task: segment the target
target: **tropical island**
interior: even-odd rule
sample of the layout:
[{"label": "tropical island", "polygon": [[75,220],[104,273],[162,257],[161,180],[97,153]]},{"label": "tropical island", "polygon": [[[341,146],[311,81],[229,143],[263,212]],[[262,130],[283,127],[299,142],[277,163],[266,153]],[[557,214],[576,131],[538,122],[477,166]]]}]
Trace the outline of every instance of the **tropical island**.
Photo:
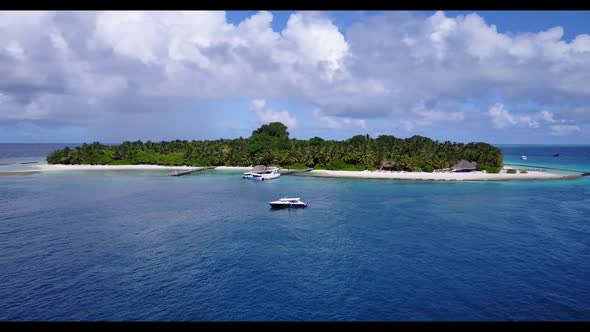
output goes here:
[{"label": "tropical island", "polygon": [[495,173],[500,171],[503,161],[500,149],[489,144],[480,142],[466,144],[447,141],[439,142],[423,136],[415,136],[405,139],[387,135],[372,138],[368,135],[357,135],[343,141],[325,140],[319,137],[303,140],[289,138],[288,128],[280,122],[272,122],[254,130],[249,138],[192,141],[182,140],[155,143],[150,141],[124,142],[118,145],[107,145],[96,142],[83,145],[74,149],[66,148],[54,151],[47,158],[48,164],[137,165],[146,164],[172,166],[239,166],[246,167],[259,164],[277,166],[282,168],[297,169],[312,167],[316,169],[357,171],[378,169],[384,164],[393,171],[430,172],[439,169],[447,169],[464,159],[477,163],[477,169]]},{"label": "tropical island", "polygon": [[67,148],[54,151],[47,158],[48,165],[37,166],[39,170],[158,169],[188,169],[196,167],[213,167],[217,169],[245,170],[257,165],[267,165],[291,170],[314,169],[306,175],[326,177],[427,180],[530,180],[574,178],[579,176],[559,174],[536,170],[517,170],[504,167],[501,149],[484,142],[460,143],[447,141],[441,142],[417,135],[404,139],[389,135],[383,135],[373,138],[368,135],[357,135],[343,141],[327,140],[317,137],[306,140],[290,138],[288,128],[278,121],[260,126],[247,138],[208,140],[181,140],[157,142],[126,141],[117,145],[109,145],[96,142],[79,146],[73,149]]}]

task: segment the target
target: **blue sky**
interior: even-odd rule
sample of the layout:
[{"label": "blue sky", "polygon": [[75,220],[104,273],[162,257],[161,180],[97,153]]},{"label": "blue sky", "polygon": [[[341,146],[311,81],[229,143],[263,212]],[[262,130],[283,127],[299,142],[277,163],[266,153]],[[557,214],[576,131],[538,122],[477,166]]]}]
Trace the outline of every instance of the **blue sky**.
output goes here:
[{"label": "blue sky", "polygon": [[288,125],[292,137],[304,139],[317,136],[342,140],[357,134],[408,136],[419,134],[442,140],[506,143],[590,143],[590,11],[446,11],[394,12],[360,11],[292,12],[231,11],[194,13],[120,12],[0,12],[0,102],[0,142],[66,142],[142,140],[207,139],[245,137],[264,122],[280,121]]},{"label": "blue sky", "polygon": [[[486,11],[445,11],[447,16],[453,17],[475,13],[484,18],[488,23],[495,24],[498,28],[499,32],[505,33],[512,32],[533,32],[545,30],[555,26],[563,26],[565,30],[564,35],[564,40],[570,40],[577,35],[587,33],[590,20],[590,11],[543,11],[539,10],[535,11],[499,11],[490,10]],[[325,13],[329,15],[333,18],[333,22],[342,30],[346,30],[354,21],[364,16],[369,16],[381,13],[380,11],[330,11]],[[294,11],[272,11],[274,18],[272,24],[274,30],[279,31],[285,28],[289,16]],[[227,11],[227,20],[233,24],[237,24],[246,18],[256,14],[258,11]],[[416,12],[425,15],[433,15],[437,11],[429,11],[425,10]]]}]

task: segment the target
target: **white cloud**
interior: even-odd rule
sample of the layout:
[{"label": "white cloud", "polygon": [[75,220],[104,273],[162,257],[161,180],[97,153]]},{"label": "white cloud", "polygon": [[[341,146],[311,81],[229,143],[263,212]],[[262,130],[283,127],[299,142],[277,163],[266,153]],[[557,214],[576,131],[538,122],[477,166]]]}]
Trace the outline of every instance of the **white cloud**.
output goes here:
[{"label": "white cloud", "polygon": [[266,104],[266,101],[262,99],[256,99],[251,101],[250,108],[253,112],[254,111],[257,118],[260,122],[264,124],[272,122],[281,122],[290,129],[296,129],[297,125],[296,117],[290,116],[289,112],[285,110],[276,112],[268,108],[265,112],[263,109]]},{"label": "white cloud", "polygon": [[11,102],[13,98],[11,96],[4,94],[0,92],[0,104],[2,104],[6,103]]},{"label": "white cloud", "polygon": [[542,111],[541,113],[541,117],[545,122],[552,123],[556,122],[558,121],[554,119],[554,114],[551,112],[546,111]]},{"label": "white cloud", "polygon": [[20,44],[13,40],[8,45],[4,47],[4,53],[8,55],[14,59],[18,61],[24,61],[25,59],[25,54],[24,50],[21,46]]},{"label": "white cloud", "polygon": [[538,128],[539,126],[539,122],[535,119],[532,117],[528,115],[523,115],[519,117],[518,123],[523,124],[521,125],[527,126],[533,128]]},{"label": "white cloud", "polygon": [[267,102],[263,99],[255,99],[251,101],[250,108],[256,112],[260,111],[265,107],[266,103]]},{"label": "white cloud", "polygon": [[561,124],[559,125],[554,125],[550,126],[551,132],[552,135],[561,136],[568,135],[572,135],[581,132],[581,128],[579,126],[575,125],[565,125]]},{"label": "white cloud", "polygon": [[[404,115],[399,121],[405,131],[411,131],[418,127],[423,127],[435,125],[439,125],[445,123],[456,123],[464,120],[465,116],[463,112],[440,109],[429,109],[424,101],[422,99],[412,111]],[[445,107],[448,108],[454,106],[454,105]]]},{"label": "white cloud", "polygon": [[491,118],[493,123],[496,128],[502,129],[512,125],[516,124],[517,122],[513,117],[504,107],[504,105],[497,103],[489,109],[488,113]]},{"label": "white cloud", "polygon": [[334,73],[343,67],[343,60],[347,53],[349,48],[343,36],[338,29],[329,19],[318,13],[294,13],[289,18],[285,29],[281,34],[289,48],[293,50],[292,55],[289,59],[291,63],[296,63],[303,60],[320,67],[322,76],[328,80],[332,80]]},{"label": "white cloud", "polygon": [[[590,52],[583,52],[587,35],[579,35],[576,42],[568,43],[562,39],[563,29],[558,27],[537,33],[528,32],[511,34],[500,33],[495,26],[486,22],[476,14],[450,18],[440,11],[423,21],[414,16],[397,13],[388,13],[373,19],[356,23],[350,28],[347,39],[352,57],[365,59],[354,63],[357,82],[358,95],[363,93],[364,78],[376,80],[389,87],[387,97],[378,99],[366,97],[372,109],[380,108],[384,114],[400,109],[411,109],[421,99],[429,100],[476,99],[480,97],[500,95],[509,103],[532,99],[541,104],[556,103],[556,99],[568,96],[590,96],[590,91],[583,82],[589,78],[587,73],[590,69]],[[337,114],[336,107],[321,106],[327,112]],[[347,101],[356,97],[353,93],[347,95]],[[579,72],[573,68],[586,68]]]},{"label": "white cloud", "polygon": [[320,111],[316,110],[313,113],[313,117],[318,121],[325,126],[330,129],[338,130],[349,129],[358,129],[367,130],[367,125],[365,119],[356,119],[337,117],[323,115]]},{"label": "white cloud", "polygon": [[489,108],[488,115],[490,116],[495,127],[499,129],[504,129],[508,127],[517,125],[522,127],[535,128],[540,128],[541,124],[550,124],[559,122],[564,123],[569,122],[565,119],[558,120],[554,118],[555,114],[547,111],[543,111],[526,115],[513,115],[505,108],[503,104],[498,103]]},{"label": "white cloud", "polygon": [[573,41],[571,45],[572,51],[577,53],[581,53],[590,52],[590,35],[585,34],[587,35],[578,35]]}]

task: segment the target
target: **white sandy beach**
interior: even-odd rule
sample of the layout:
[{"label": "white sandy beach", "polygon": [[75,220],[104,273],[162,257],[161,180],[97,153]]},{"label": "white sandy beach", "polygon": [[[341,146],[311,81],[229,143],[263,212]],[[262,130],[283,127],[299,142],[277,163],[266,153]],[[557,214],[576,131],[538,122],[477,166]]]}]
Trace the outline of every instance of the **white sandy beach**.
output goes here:
[{"label": "white sandy beach", "polygon": [[[344,171],[322,170],[314,170],[304,174],[308,176],[328,177],[401,180],[446,181],[495,181],[518,180],[549,180],[575,178],[580,175],[566,175],[553,173],[549,171],[528,171],[528,173],[523,174],[519,172],[515,174],[508,174],[504,168],[501,173],[496,174],[486,173],[482,171],[466,172],[467,173],[436,172],[431,173],[425,172],[381,171]],[[90,170],[182,170],[199,168],[201,167],[181,166],[139,165],[83,165],[39,164],[33,166],[31,170],[41,171]],[[251,170],[251,167],[238,167],[218,166],[214,170],[224,170],[247,171]]]},{"label": "white sandy beach", "polygon": [[556,174],[544,171],[529,171],[526,173],[507,174],[505,170],[498,174],[486,173],[482,171],[450,173],[451,172],[435,172],[431,173],[425,172],[403,172],[357,171],[342,171],[320,170],[312,170],[309,175],[323,177],[361,178],[368,179],[416,180],[435,181],[495,181],[518,180],[544,180],[574,178],[578,176]]},{"label": "white sandy beach", "polygon": [[[185,170],[202,168],[203,167],[189,166],[174,166],[152,165],[76,165],[54,164],[37,164],[31,167],[39,171],[46,171],[83,170],[106,170],[104,171],[113,170]],[[217,166],[214,170],[232,170],[247,171],[251,170],[251,167],[239,167]]]},{"label": "white sandy beach", "polygon": [[252,167],[248,167],[230,166],[218,166],[214,168],[216,169],[214,170],[224,170],[249,171],[253,168]]},{"label": "white sandy beach", "polygon": [[151,165],[75,165],[53,164],[39,164],[33,166],[33,169],[41,171],[57,171],[72,170],[76,171],[85,170],[185,170],[198,168],[200,167],[184,166],[173,166]]}]

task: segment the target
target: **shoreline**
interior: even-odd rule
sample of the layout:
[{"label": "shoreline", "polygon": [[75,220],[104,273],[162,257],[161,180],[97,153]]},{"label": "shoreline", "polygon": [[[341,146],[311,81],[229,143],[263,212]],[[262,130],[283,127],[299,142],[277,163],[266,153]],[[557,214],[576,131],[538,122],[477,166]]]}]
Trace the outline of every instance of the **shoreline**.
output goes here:
[{"label": "shoreline", "polygon": [[183,166],[175,166],[153,165],[95,165],[81,164],[77,165],[61,164],[41,164],[33,166],[36,170],[42,171],[46,171],[81,170],[188,170],[197,168],[201,167]]},{"label": "shoreline", "polygon": [[[82,164],[78,165],[62,164],[39,164],[33,166],[35,170],[42,171],[52,171],[75,170],[106,170],[104,171],[113,170],[188,170],[202,168],[201,166],[176,166],[154,165],[92,165]],[[216,170],[251,170],[251,167],[240,167],[222,166],[218,166],[213,169]]]},{"label": "shoreline", "polygon": [[525,174],[518,173],[514,174],[507,174],[504,169],[501,173],[496,174],[479,171],[460,173],[435,172],[431,173],[425,172],[411,172],[393,171],[389,172],[369,171],[343,171],[321,170],[314,170],[299,176],[305,176],[335,178],[375,179],[392,180],[432,181],[511,181],[526,180],[530,181],[535,180],[558,180],[575,179],[580,178],[583,174],[573,174],[563,175],[554,173],[538,171],[529,171]]},{"label": "shoreline", "polygon": [[[353,171],[331,170],[314,170],[299,174],[293,174],[297,176],[326,177],[335,178],[376,179],[393,180],[434,181],[506,181],[529,180],[557,180],[574,179],[582,177],[582,173],[564,174],[559,174],[547,171],[537,171],[531,170],[526,173],[506,174],[506,168],[513,168],[506,164],[504,168],[499,174],[487,173],[481,171],[477,171],[461,173],[443,172],[431,172],[381,171]],[[188,170],[200,167],[184,166],[140,165],[76,165],[54,164],[38,164],[33,166],[32,170],[40,172],[51,171],[66,171],[71,170],[75,171],[96,170]],[[229,171],[249,171],[252,167],[226,166],[217,166],[212,170]]]},{"label": "shoreline", "polygon": [[249,171],[253,168],[252,167],[234,166],[217,166],[213,169],[216,170],[226,170],[243,171]]}]

